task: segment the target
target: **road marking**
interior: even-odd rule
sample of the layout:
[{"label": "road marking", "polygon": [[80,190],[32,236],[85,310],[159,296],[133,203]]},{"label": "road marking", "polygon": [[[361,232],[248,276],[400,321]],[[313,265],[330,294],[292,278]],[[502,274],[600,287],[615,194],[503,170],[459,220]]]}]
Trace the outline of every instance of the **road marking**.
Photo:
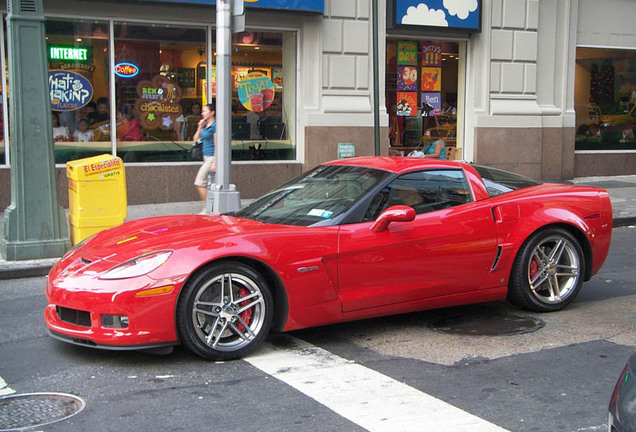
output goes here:
[{"label": "road marking", "polygon": [[9,387],[2,377],[0,377],[0,396],[4,396],[9,395],[15,393],[15,392],[16,391]]},{"label": "road marking", "polygon": [[508,432],[502,428],[478,417],[366,367],[345,359],[298,339],[285,335],[286,343],[284,347],[278,347],[271,344],[264,344],[257,353],[244,359],[255,367],[293,387],[351,421],[370,431],[422,431],[425,425],[433,427],[436,432]]}]

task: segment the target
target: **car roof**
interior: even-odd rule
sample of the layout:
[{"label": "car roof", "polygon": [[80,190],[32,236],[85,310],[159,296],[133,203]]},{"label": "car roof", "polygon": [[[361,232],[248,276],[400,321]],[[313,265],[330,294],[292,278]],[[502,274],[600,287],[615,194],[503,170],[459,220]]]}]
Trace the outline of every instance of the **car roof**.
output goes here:
[{"label": "car roof", "polygon": [[324,165],[331,165],[354,166],[366,167],[393,172],[398,174],[415,170],[448,168],[453,169],[463,169],[465,164],[464,162],[443,159],[429,158],[407,157],[375,156],[368,156],[364,157],[358,157],[341,159],[328,162]]}]

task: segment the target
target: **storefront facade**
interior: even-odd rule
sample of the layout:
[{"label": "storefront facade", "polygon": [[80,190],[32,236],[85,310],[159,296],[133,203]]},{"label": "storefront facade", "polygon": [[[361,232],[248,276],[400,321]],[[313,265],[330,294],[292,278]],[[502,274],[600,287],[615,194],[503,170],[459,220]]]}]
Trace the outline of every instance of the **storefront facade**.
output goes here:
[{"label": "storefront facade", "polygon": [[[576,176],[636,174],[636,147],[633,138],[636,61],[636,33],[628,18],[636,15],[636,3],[625,0],[609,0],[601,5],[591,0],[560,0],[552,2],[533,0],[474,0],[461,3],[466,9],[447,9],[442,0],[378,0],[378,93],[374,96],[374,77],[372,0],[281,1],[263,0],[261,5],[246,3],[246,31],[233,36],[232,178],[243,198],[253,198],[319,163],[340,157],[374,155],[374,107],[379,112],[380,154],[405,155],[429,141],[443,139],[447,157],[492,165],[537,178],[566,180]],[[66,205],[65,161],[113,151],[125,161],[129,204],[197,200],[192,183],[200,162],[189,161],[188,150],[199,107],[215,97],[215,10],[208,0],[185,2],[130,2],[47,0],[44,5],[58,190],[61,205]],[[0,157],[0,207],[9,205],[9,145],[6,110],[4,109]],[[3,90],[3,108],[11,102]]]}]

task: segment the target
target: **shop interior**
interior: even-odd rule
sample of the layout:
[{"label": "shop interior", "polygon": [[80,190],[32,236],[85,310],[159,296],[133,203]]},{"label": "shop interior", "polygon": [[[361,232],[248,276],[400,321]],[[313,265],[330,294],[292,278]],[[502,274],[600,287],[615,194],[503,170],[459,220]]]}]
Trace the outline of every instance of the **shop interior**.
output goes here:
[{"label": "shop interior", "polygon": [[457,113],[458,91],[459,46],[458,42],[440,41],[408,40],[388,37],[386,45],[387,60],[386,71],[386,98],[390,132],[389,136],[390,146],[389,155],[407,156],[414,151],[424,149],[426,144],[440,139],[444,142],[447,159],[461,159],[461,143],[457,143]]},{"label": "shop interior", "polygon": [[[203,105],[207,103],[208,83],[210,78],[212,99],[216,93],[215,52],[212,57],[211,71],[208,72],[207,29],[133,23],[114,23],[115,73],[114,93],[117,124],[114,139],[118,155],[126,162],[165,162],[190,160],[189,151]],[[96,21],[49,21],[45,24],[54,131],[55,160],[59,163],[112,151],[112,142],[109,59],[109,23]],[[296,152],[293,137],[294,109],[294,95],[283,92],[283,58],[294,58],[295,38],[282,32],[248,32],[233,34],[232,53],[232,160],[294,160]],[[289,70],[295,69],[292,63]]]},{"label": "shop interior", "polygon": [[633,50],[586,48],[577,48],[575,75],[576,150],[609,150],[636,149],[636,57]]}]

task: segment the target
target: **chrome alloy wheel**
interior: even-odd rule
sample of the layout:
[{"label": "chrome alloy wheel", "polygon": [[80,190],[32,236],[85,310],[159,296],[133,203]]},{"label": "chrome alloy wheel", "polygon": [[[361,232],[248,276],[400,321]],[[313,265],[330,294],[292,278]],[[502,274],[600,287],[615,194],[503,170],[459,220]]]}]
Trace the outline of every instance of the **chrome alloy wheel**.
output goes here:
[{"label": "chrome alloy wheel", "polygon": [[199,339],[209,347],[217,351],[236,351],[250,344],[257,336],[261,330],[265,321],[266,310],[262,292],[258,284],[248,276],[237,273],[222,273],[201,286],[197,292],[193,303],[191,316],[195,331]]},{"label": "chrome alloy wheel", "polygon": [[529,257],[528,268],[528,281],[532,294],[540,301],[547,304],[559,304],[569,297],[578,285],[581,277],[581,264],[579,255],[575,246],[570,240],[556,234],[544,238],[536,245]]}]

